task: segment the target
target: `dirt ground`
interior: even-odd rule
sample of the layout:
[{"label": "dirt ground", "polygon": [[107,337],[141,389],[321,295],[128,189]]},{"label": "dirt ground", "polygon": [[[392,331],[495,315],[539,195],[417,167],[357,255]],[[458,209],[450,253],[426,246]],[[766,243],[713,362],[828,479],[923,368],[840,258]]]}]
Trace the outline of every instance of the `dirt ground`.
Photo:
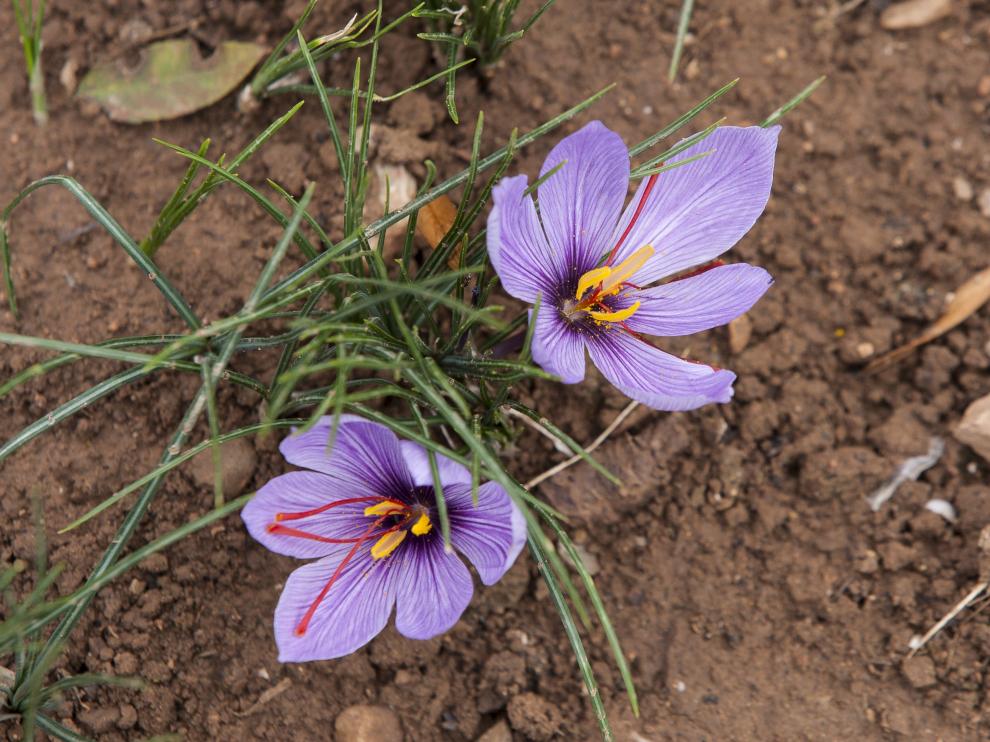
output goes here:
[{"label": "dirt ground", "polygon": [[[948,293],[987,263],[990,220],[977,203],[990,181],[990,6],[980,1],[957,3],[951,17],[918,30],[887,32],[877,22],[885,0],[853,4],[776,0],[698,3],[679,81],[670,86],[665,75],[680,3],[561,0],[497,67],[486,92],[466,73],[457,90],[463,122],[485,110],[487,148],[504,141],[513,127],[529,128],[614,80],[619,88],[582,119],[600,118],[631,140],[648,134],[733,77],[743,81],[716,111],[734,123],[755,123],[820,73],[830,77],[814,98],[785,120],[772,199],[763,218],[731,255],[769,268],[777,284],[751,314],[752,336],[741,352],[731,353],[724,329],[666,345],[735,370],[740,376],[733,403],[683,415],[640,412],[600,452],[627,483],[619,493],[583,465],[573,468],[539,490],[574,519],[577,540],[599,564],[597,579],[632,663],[642,702],[641,718],[632,718],[604,641],[596,631],[589,646],[619,740],[976,740],[990,737],[990,630],[981,601],[908,663],[905,649],[979,580],[978,533],[990,520],[987,464],[950,436],[966,404],[990,391],[990,313],[984,311],[891,370],[870,378],[857,371],[863,361],[914,335],[940,312]],[[134,740],[174,732],[189,740],[332,739],[339,714],[360,703],[390,707],[409,740],[477,740],[535,739],[594,740],[596,728],[558,618],[528,556],[495,588],[482,589],[454,631],[428,643],[409,642],[390,630],[347,660],[284,666],[277,663],[270,622],[281,584],[296,562],[265,552],[234,518],[150,561],[96,599],[57,672],[140,675],[145,691],[97,690],[70,696],[57,716],[67,725],[99,740]],[[184,170],[184,162],[150,141],[158,137],[193,148],[206,136],[231,153],[296,100],[273,98],[251,115],[239,115],[232,100],[180,121],[138,127],[117,125],[69,96],[58,73],[125,50],[140,35],[196,20],[200,39],[275,39],[289,28],[304,2],[56,0],[45,24],[45,60],[53,120],[43,131],[33,126],[9,4],[0,5],[0,203],[37,177],[61,171],[78,179],[134,235],[141,236]],[[43,494],[53,561],[67,564],[58,590],[76,587],[114,532],[116,512],[62,538],[54,531],[151,467],[195,388],[195,380],[173,375],[127,387],[33,442],[0,466],[0,561],[32,555],[29,491]],[[0,329],[82,342],[182,329],[157,292],[69,195],[51,188],[32,197],[12,219],[14,266],[22,317],[0,309]],[[234,189],[220,189],[159,252],[159,264],[204,318],[238,310],[279,230]],[[318,105],[312,102],[241,172],[254,184],[272,176],[297,192],[308,178],[318,183],[315,214],[339,228],[339,188]],[[462,168],[472,129],[443,118],[438,88],[388,111],[377,158],[411,166],[431,156],[444,176]],[[594,378],[578,388],[536,384],[525,393],[578,440],[591,441],[625,403],[610,386]],[[0,437],[5,438],[116,369],[111,363],[75,363],[0,400]],[[136,542],[143,543],[206,511],[213,492],[191,469],[170,476]],[[430,50],[409,28],[383,46],[382,88],[396,90],[433,71]],[[933,435],[947,439],[942,461],[873,514],[864,498],[907,457],[925,452]],[[284,469],[271,438],[243,450],[241,475],[254,487]],[[521,479],[561,458],[533,433],[506,457]],[[226,390],[219,401],[230,427],[257,419],[255,398]],[[309,28],[336,30],[358,5],[324,1]],[[0,353],[0,378],[7,378],[43,355],[6,346]],[[960,517],[951,525],[923,508],[933,496],[954,502]],[[534,174],[552,140],[528,148],[516,169]],[[271,359],[259,354],[234,365],[259,371]],[[284,691],[256,706],[276,686]]]}]

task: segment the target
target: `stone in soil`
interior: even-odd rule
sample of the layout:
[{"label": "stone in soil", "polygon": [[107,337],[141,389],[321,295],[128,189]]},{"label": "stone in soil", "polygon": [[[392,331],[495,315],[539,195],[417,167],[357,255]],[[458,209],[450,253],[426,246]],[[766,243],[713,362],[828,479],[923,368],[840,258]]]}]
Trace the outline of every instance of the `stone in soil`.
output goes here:
[{"label": "stone in soil", "polygon": [[336,718],[335,727],[338,742],[401,742],[404,738],[398,718],[388,707],[369,705],[354,705],[341,712]]},{"label": "stone in soil", "polygon": [[562,716],[557,707],[550,703],[542,697],[533,693],[524,693],[511,699],[508,706],[508,716],[512,728],[529,738],[538,742],[543,742],[553,739],[558,732],[562,723]]},{"label": "stone in soil", "polygon": [[[225,498],[233,498],[242,494],[253,476],[256,464],[256,454],[254,448],[247,439],[238,438],[222,444],[220,448],[222,480]],[[208,449],[195,456],[190,464],[190,473],[197,486],[212,491],[214,486],[215,473],[212,450]]]},{"label": "stone in soil", "polygon": [[954,432],[956,439],[967,445],[986,460],[990,462],[990,395],[987,395],[970,404]]}]

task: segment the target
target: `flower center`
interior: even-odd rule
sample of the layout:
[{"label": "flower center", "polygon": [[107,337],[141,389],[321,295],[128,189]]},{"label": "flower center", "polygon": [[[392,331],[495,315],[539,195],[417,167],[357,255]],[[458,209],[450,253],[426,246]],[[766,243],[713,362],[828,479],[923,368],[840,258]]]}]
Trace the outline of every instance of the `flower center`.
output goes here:
[{"label": "flower center", "polygon": [[568,302],[564,308],[565,315],[572,318],[579,312],[585,312],[594,320],[605,323],[625,321],[637,311],[641,302],[637,301],[630,306],[619,310],[614,310],[604,303],[604,298],[618,294],[626,286],[639,288],[628,281],[654,254],[653,246],[647,245],[640,248],[616,266],[604,265],[586,272],[579,279],[575,295],[576,303]]},{"label": "flower center", "polygon": [[[293,632],[298,636],[304,636],[317,609],[346,567],[363,545],[371,539],[377,537],[369,552],[374,560],[382,559],[392,554],[405,539],[410,531],[416,536],[424,536],[432,531],[432,523],[426,507],[419,504],[410,504],[380,496],[366,496],[338,500],[310,510],[295,512],[277,512],[267,528],[269,533],[331,544],[352,544],[351,548],[341,561],[330,578],[313,601]],[[321,514],[341,506],[369,503],[373,503],[364,508],[363,515],[374,519],[360,536],[345,538],[331,538],[285,525],[285,521],[298,520]]]},{"label": "flower center", "polygon": [[[371,556],[375,559],[380,559],[389,556],[404,540],[410,531],[417,536],[427,535],[432,529],[432,523],[426,510],[423,506],[412,506],[392,500],[385,500],[374,505],[366,507],[364,511],[364,516],[384,517],[395,516],[399,519],[398,523],[381,536],[371,548]],[[412,521],[418,512],[418,517],[409,529],[403,527]]]}]

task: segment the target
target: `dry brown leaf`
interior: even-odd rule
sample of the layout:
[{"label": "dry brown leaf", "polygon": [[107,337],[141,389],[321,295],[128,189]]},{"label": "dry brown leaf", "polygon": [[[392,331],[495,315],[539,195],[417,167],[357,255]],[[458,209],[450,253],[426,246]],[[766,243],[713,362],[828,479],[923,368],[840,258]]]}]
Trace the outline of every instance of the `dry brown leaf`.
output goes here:
[{"label": "dry brown leaf", "polygon": [[[453,225],[457,212],[457,208],[450,198],[445,195],[441,195],[422,208],[418,214],[416,226],[417,233],[426,240],[431,249],[435,249],[450,230]],[[448,265],[455,270],[459,267],[460,253],[459,246],[454,251],[448,261]]]},{"label": "dry brown leaf", "polygon": [[904,358],[917,348],[939,337],[964,321],[983,306],[990,298],[990,267],[974,275],[958,288],[942,316],[932,324],[920,335],[909,342],[877,358],[864,368],[867,373],[874,373],[890,366]]}]

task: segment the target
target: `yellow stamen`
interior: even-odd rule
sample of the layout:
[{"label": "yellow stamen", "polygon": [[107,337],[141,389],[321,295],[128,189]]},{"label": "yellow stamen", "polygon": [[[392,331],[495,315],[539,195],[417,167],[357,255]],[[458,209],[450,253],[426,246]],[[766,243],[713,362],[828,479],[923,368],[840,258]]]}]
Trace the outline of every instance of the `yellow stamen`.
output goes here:
[{"label": "yellow stamen", "polygon": [[576,292],[576,298],[580,300],[587,289],[597,284],[605,279],[612,273],[612,269],[606,266],[593,269],[583,274],[579,280]]},{"label": "yellow stamen", "polygon": [[421,536],[428,534],[432,529],[432,523],[427,513],[423,512],[412,527],[411,530],[414,535]]},{"label": "yellow stamen", "polygon": [[364,516],[376,516],[401,515],[407,513],[407,506],[400,503],[388,500],[384,500],[371,506],[366,507],[364,511]]},{"label": "yellow stamen", "polygon": [[386,534],[379,539],[371,548],[371,556],[375,559],[380,559],[388,556],[402,543],[408,532],[404,530],[398,530]]},{"label": "yellow stamen", "polygon": [[606,322],[621,322],[632,316],[638,309],[641,303],[640,301],[636,301],[633,305],[621,310],[608,312],[604,312],[588,311],[589,316],[596,320]]},{"label": "yellow stamen", "polygon": [[645,245],[637,250],[618,265],[613,268],[608,276],[603,280],[601,288],[601,295],[608,295],[616,292],[621,288],[621,284],[631,277],[653,256],[655,251],[651,245]]}]

